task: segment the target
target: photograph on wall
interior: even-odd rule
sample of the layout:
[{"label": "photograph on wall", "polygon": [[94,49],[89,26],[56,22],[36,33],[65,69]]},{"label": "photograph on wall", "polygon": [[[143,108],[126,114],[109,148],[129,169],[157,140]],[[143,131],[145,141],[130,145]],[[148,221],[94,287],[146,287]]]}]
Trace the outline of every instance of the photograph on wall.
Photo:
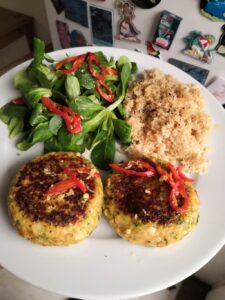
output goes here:
[{"label": "photograph on wall", "polygon": [[63,1],[61,0],[51,0],[53,5],[54,6],[57,13],[58,14],[59,14],[63,11],[64,7]]},{"label": "photograph on wall", "polygon": [[100,46],[113,46],[113,38],[112,13],[110,10],[106,10],[95,6],[90,6],[90,12],[92,31],[92,40],[93,44]]},{"label": "photograph on wall", "polygon": [[79,30],[74,30],[70,33],[71,45],[73,47],[80,47],[87,46],[87,42],[85,37],[82,32],[78,31]]},{"label": "photograph on wall", "polygon": [[64,4],[65,16],[66,18],[71,20],[83,26],[88,28],[88,17],[87,2],[86,2],[82,0],[64,0]]},{"label": "photograph on wall", "polygon": [[71,47],[71,43],[69,29],[68,24],[64,22],[57,20],[56,21],[56,25],[60,42],[61,46],[63,49]]}]

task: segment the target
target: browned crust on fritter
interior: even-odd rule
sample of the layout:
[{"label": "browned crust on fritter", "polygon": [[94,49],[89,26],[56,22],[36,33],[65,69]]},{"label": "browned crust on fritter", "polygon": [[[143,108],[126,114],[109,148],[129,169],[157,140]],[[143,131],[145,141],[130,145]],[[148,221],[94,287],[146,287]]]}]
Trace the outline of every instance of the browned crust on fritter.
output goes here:
[{"label": "browned crust on fritter", "polygon": [[[176,212],[170,207],[169,200],[169,196],[171,188],[167,182],[159,180],[159,175],[157,174],[151,177],[143,177],[133,176],[122,173],[115,173],[108,176],[105,192],[105,196],[107,203],[113,201],[120,211],[126,215],[130,215],[132,218],[137,219],[144,224],[151,222],[155,222],[161,225],[172,224],[172,223],[176,224],[180,216],[180,214]],[[155,165],[152,161],[150,164]]]},{"label": "browned crust on fritter", "polygon": [[52,185],[62,180],[68,179],[68,177],[63,170],[65,167],[72,168],[89,167],[93,170],[93,165],[87,160],[81,156],[71,152],[69,153],[58,152],[56,153],[50,153],[39,157],[26,164],[17,174],[15,181],[10,192],[10,197],[14,198],[21,211],[32,221],[41,221],[46,223],[50,223],[54,225],[66,226],[68,224],[73,224],[85,217],[89,204],[93,199],[95,192],[95,178],[89,175],[91,173],[76,173],[77,177],[84,182],[87,189],[88,199],[83,198],[83,193],[79,188],[75,187],[71,189],[67,192],[63,193],[63,198],[51,196],[46,196],[46,193]]},{"label": "browned crust on fritter", "polygon": [[128,176],[123,174],[112,174],[108,180],[109,184],[106,190],[106,197],[107,201],[114,201],[119,210],[125,214],[137,218],[144,223],[152,222],[156,222],[163,225],[171,223],[176,223],[179,215],[171,209],[168,199],[170,190],[168,184],[164,182],[159,182],[157,175],[151,178],[143,177]]}]

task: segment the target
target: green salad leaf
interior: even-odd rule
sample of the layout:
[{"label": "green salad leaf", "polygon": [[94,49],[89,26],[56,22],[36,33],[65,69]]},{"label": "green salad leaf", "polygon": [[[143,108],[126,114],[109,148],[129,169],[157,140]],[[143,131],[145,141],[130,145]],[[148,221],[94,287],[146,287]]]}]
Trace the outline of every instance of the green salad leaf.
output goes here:
[{"label": "green salad leaf", "polygon": [[[73,61],[66,62],[56,69],[55,65],[57,61],[45,53],[45,45],[42,40],[34,38],[33,60],[26,69],[16,74],[14,81],[15,88],[19,90],[25,103],[19,106],[14,103],[8,103],[0,109],[0,119],[8,126],[9,134],[11,138],[23,132],[24,133],[17,145],[18,149],[25,151],[37,143],[43,142],[45,152],[52,151],[73,151],[83,153],[87,147],[91,152],[91,159],[97,168],[107,170],[114,159],[116,148],[116,142],[127,146],[131,141],[131,128],[124,119],[125,113],[122,105],[132,74],[138,70],[135,62],[131,62],[127,56],[121,56],[117,61],[113,57],[107,58],[102,51],[84,55],[76,69],[69,70],[76,62],[76,55]],[[75,119],[81,121],[79,132],[70,131],[69,122],[73,123]],[[51,99],[47,102],[41,100],[43,96]],[[53,105],[52,109],[47,105]]]}]

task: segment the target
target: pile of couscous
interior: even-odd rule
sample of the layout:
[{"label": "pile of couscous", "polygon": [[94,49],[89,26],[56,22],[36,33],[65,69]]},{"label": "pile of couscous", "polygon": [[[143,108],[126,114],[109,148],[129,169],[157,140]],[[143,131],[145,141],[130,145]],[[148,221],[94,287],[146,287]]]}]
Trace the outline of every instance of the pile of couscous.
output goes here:
[{"label": "pile of couscous", "polygon": [[200,173],[206,171],[207,167],[207,154],[208,150],[206,146],[207,139],[212,127],[212,121],[210,117],[204,110],[204,98],[201,89],[195,85],[188,85],[180,82],[170,75],[165,74],[158,69],[154,69],[145,71],[142,79],[133,82],[128,91],[124,103],[124,107],[127,117],[127,121],[132,127],[132,143],[127,149],[129,155],[136,158],[141,157],[156,157],[170,162],[176,164],[176,163],[184,165],[184,169],[189,172]]}]

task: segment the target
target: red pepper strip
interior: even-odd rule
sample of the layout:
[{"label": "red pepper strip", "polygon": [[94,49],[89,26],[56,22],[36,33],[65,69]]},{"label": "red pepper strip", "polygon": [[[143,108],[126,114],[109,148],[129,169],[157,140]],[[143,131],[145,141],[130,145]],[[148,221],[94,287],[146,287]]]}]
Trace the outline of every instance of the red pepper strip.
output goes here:
[{"label": "red pepper strip", "polygon": [[63,106],[51,100],[50,98],[42,96],[42,102],[43,104],[49,111],[54,113],[62,117],[64,120],[65,121],[67,130],[72,134],[81,132],[82,130],[80,119],[80,115],[75,113],[73,110],[65,106]]},{"label": "red pepper strip", "polygon": [[48,196],[54,195],[60,193],[62,193],[76,186],[75,182],[71,179],[67,179],[69,180],[65,180],[57,182],[57,183],[50,187],[46,194]]},{"label": "red pepper strip", "polygon": [[191,182],[195,181],[193,179],[186,176],[182,173],[182,170],[183,166],[178,166],[177,169],[177,171],[179,175],[179,177],[185,181]]},{"label": "red pepper strip", "polygon": [[168,173],[163,169],[159,166],[156,166],[156,170],[160,176],[166,176],[166,179],[168,179]]},{"label": "red pepper strip", "polygon": [[[95,54],[96,53],[90,53],[88,59],[88,64],[89,70],[91,75],[100,81],[104,81],[106,75],[108,74],[113,75],[117,75],[118,73],[118,71],[110,67],[108,67],[104,68],[104,67],[100,62]],[[94,63],[100,68],[101,72],[102,73],[97,72],[93,67],[93,63]]]},{"label": "red pepper strip", "polygon": [[60,61],[55,65],[55,69],[57,70],[59,69],[67,63],[72,62],[74,62],[77,58],[77,56],[73,56],[69,57]]},{"label": "red pepper strip", "polygon": [[129,175],[133,175],[143,177],[150,177],[154,175],[155,173],[155,172],[154,168],[147,163],[146,162],[138,161],[137,164],[138,165],[147,169],[147,171],[136,171],[129,169],[124,168],[117,164],[109,164],[110,167],[118,171]]},{"label": "red pepper strip", "polygon": [[[175,211],[183,214],[184,213],[186,212],[188,206],[189,200],[188,195],[185,189],[181,189],[178,193],[177,190],[174,188],[172,188],[170,194],[169,200],[171,208]],[[180,193],[183,198],[183,204],[182,206],[178,206],[177,197]]]},{"label": "red pepper strip", "polygon": [[[103,71],[104,69],[103,65],[102,65],[95,54],[96,53],[90,53],[88,59],[88,64],[89,70],[91,75],[97,79],[103,81],[105,77],[105,75]],[[103,74],[98,73],[95,69],[94,71],[93,65],[93,62],[99,67],[102,73]]]},{"label": "red pepper strip", "polygon": [[169,168],[173,175],[176,180],[178,180],[183,179],[184,181],[193,182],[193,179],[186,176],[182,173],[182,170],[183,166],[180,166],[176,167],[169,163],[167,165],[168,169]]},{"label": "red pepper strip", "polygon": [[62,75],[65,75],[73,72],[79,68],[83,63],[85,59],[86,55],[87,54],[85,54],[77,56],[76,60],[74,62],[72,67],[68,69],[64,70],[62,70],[60,71]]},{"label": "red pepper strip", "polygon": [[[182,179],[179,175],[177,171],[177,168],[171,165],[172,164],[167,164],[167,167],[170,169],[171,173],[169,174],[164,170],[161,167],[157,166],[156,169],[160,176],[166,176],[166,180],[170,185],[171,186],[171,190],[169,198],[169,202],[172,209],[177,212],[181,213],[185,213],[187,209],[189,201],[188,195],[186,191],[186,189],[182,181]],[[182,206],[178,206],[178,203],[177,198],[179,194],[183,197],[183,202]]]},{"label": "red pepper strip", "polygon": [[86,188],[84,184],[83,185],[83,181],[82,183],[71,170],[72,169],[66,168],[64,168],[64,172],[68,174],[70,178],[71,179],[72,179],[78,188],[84,193],[86,192]]},{"label": "red pepper strip", "polygon": [[95,86],[95,87],[98,92],[102,98],[109,102],[113,102],[114,98],[114,96],[111,89],[110,88],[106,83],[102,82],[99,83],[107,90],[108,94],[102,90],[98,83],[96,81]]},{"label": "red pepper strip", "polygon": [[14,98],[16,99],[12,99],[10,102],[16,105],[22,105],[20,106],[25,105],[25,103],[23,99],[24,98]]},{"label": "red pepper strip", "polygon": [[77,114],[71,109],[69,107],[63,106],[63,113],[65,113],[64,119],[66,123],[67,130],[71,133],[78,133],[82,131],[81,123],[81,119],[80,114]]},{"label": "red pepper strip", "polygon": [[118,75],[118,71],[112,68],[108,67],[107,66],[104,70],[103,68],[102,75],[102,76],[98,78],[100,82],[103,82],[104,81],[107,74],[114,75]]},{"label": "red pepper strip", "polygon": [[58,69],[66,63],[71,62],[73,62],[73,64],[71,68],[64,70],[60,70],[61,74],[64,75],[68,74],[72,72],[73,72],[81,66],[85,59],[86,55],[87,54],[82,54],[82,55],[70,57],[62,61],[57,64],[56,65],[56,69]]}]

